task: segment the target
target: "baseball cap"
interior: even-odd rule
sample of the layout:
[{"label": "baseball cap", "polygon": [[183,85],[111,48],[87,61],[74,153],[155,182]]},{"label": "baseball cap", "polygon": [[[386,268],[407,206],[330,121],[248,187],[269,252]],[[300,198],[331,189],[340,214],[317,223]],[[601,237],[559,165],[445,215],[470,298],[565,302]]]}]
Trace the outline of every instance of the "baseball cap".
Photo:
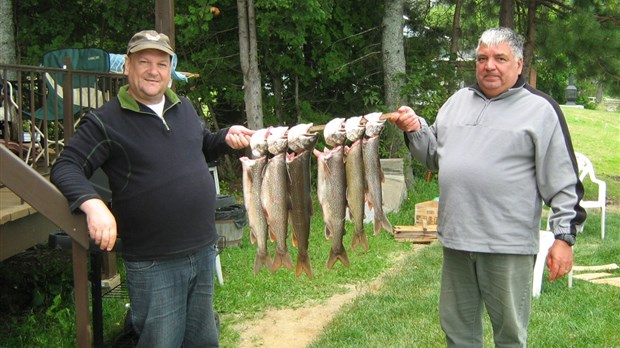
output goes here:
[{"label": "baseball cap", "polygon": [[133,36],[129,42],[127,50],[127,54],[134,53],[146,49],[156,49],[165,52],[173,57],[175,53],[171,47],[169,37],[163,33],[159,33],[153,30],[145,30],[137,33]]}]

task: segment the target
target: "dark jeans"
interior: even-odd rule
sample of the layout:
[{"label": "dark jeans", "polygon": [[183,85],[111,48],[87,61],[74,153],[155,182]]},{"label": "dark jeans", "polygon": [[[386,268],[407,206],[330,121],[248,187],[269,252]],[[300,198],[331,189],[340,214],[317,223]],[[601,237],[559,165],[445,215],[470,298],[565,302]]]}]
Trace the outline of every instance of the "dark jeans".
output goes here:
[{"label": "dark jeans", "polygon": [[211,245],[184,257],[173,259],[149,261],[125,261],[128,287],[131,305],[131,318],[134,329],[139,336],[137,347],[161,348],[180,347],[218,347],[218,335],[213,310],[213,304],[216,246]]}]

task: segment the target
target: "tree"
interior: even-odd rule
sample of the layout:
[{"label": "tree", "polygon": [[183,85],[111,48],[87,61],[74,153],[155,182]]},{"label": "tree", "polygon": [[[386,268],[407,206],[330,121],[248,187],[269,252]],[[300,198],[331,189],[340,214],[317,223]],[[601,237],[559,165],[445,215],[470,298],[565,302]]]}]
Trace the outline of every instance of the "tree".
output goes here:
[{"label": "tree", "polygon": [[405,64],[403,28],[404,24],[404,0],[385,0],[382,35],[382,59],[384,76],[385,104],[388,109],[394,109],[403,104],[403,99],[401,96],[401,91],[404,84],[404,76],[406,72]]},{"label": "tree", "polygon": [[258,129],[263,128],[262,91],[261,77],[257,59],[257,46],[255,16],[253,0],[237,0],[239,27],[239,37],[240,59],[243,75],[246,112],[248,123],[248,127],[252,129]]},{"label": "tree", "polygon": [[[450,62],[454,69],[455,74],[458,70],[458,65],[457,61],[458,55],[459,39],[461,35],[460,17],[461,17],[462,0],[456,0],[455,4],[455,8],[453,17],[452,34],[450,44],[450,57],[449,55]],[[449,81],[449,88],[450,92],[455,92],[456,90],[457,83],[456,79],[457,75],[454,75],[455,78]]]},{"label": "tree", "polygon": [[545,15],[546,25],[540,27],[539,43],[537,50],[537,64],[539,72],[544,71],[544,75],[539,75],[538,83],[539,87],[549,93],[560,102],[564,101],[564,95],[570,73],[575,73],[577,86],[580,90],[585,85],[591,83],[596,86],[602,84],[606,93],[613,95],[620,93],[620,58],[617,54],[620,49],[620,7],[604,1],[591,0],[587,1],[576,2],[574,7],[568,6],[561,6],[549,7],[546,1],[542,3],[545,8],[541,15]]},{"label": "tree", "polygon": [[[12,0],[0,0],[0,18],[4,19],[0,23],[0,63],[7,64],[16,64],[17,62],[15,40],[14,24],[13,19]],[[10,80],[14,80],[16,76],[6,76]],[[14,75],[14,71],[10,71],[10,75]]]},{"label": "tree", "polygon": [[515,0],[501,0],[500,8],[499,21],[499,26],[514,29],[514,16]]},{"label": "tree", "polygon": [[[532,86],[536,87],[536,78],[535,74],[536,73],[532,74],[532,69],[534,52],[536,40],[536,14],[537,0],[528,0],[527,23],[527,29],[526,38],[524,46],[524,57],[522,75]],[[533,71],[535,72],[535,68]]]}]

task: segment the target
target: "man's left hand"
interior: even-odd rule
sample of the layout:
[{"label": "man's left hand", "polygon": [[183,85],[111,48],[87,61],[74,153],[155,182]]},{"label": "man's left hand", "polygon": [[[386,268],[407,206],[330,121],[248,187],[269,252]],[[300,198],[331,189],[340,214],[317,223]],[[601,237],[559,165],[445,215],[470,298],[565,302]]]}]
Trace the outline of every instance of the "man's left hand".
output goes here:
[{"label": "man's left hand", "polygon": [[561,240],[555,240],[554,244],[550,248],[546,261],[550,273],[549,282],[562,277],[569,273],[573,266],[573,251],[571,247],[565,242]]},{"label": "man's left hand", "polygon": [[228,132],[225,138],[227,145],[236,150],[245,148],[249,145],[251,136],[255,131],[239,125],[235,125],[230,127]]}]

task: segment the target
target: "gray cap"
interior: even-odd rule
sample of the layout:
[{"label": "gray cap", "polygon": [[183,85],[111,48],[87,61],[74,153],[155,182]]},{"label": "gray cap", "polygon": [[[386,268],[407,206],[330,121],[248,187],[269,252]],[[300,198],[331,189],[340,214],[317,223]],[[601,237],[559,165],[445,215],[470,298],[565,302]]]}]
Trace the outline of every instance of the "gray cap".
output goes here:
[{"label": "gray cap", "polygon": [[127,54],[134,53],[146,49],[154,49],[162,51],[172,56],[174,55],[174,51],[171,47],[169,37],[163,33],[159,33],[153,30],[145,30],[137,33],[133,36],[129,42],[127,50]]}]

